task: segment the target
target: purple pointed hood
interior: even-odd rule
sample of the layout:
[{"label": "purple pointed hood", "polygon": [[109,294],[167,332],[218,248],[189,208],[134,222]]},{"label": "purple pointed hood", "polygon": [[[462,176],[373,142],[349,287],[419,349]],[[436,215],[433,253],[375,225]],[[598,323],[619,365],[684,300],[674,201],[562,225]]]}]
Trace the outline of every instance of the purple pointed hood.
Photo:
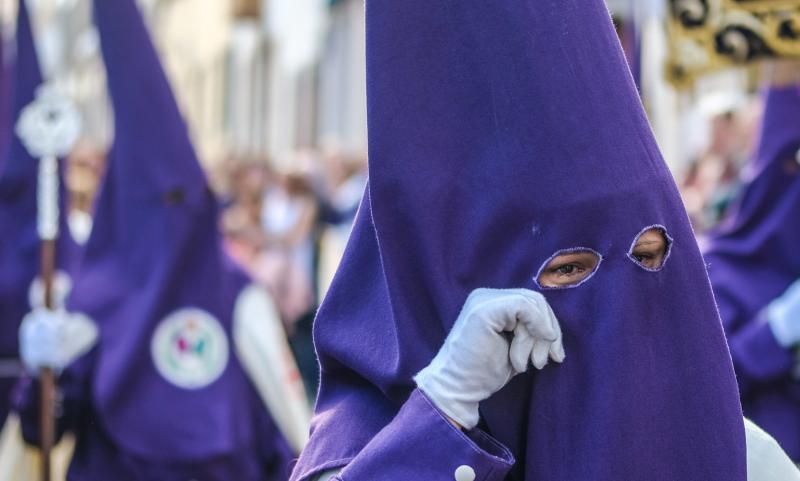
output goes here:
[{"label": "purple pointed hood", "polygon": [[[237,452],[254,443],[252,388],[230,346],[234,302],[248,279],[224,256],[217,228],[216,205],[191,143],[189,135],[135,0],[96,0],[94,7],[113,111],[115,133],[106,176],[98,202],[95,221],[80,273],[76,278],[70,308],[92,317],[100,329],[98,357],[93,380],[92,402],[105,431],[122,451],[138,459],[166,462],[197,462]],[[251,464],[259,461],[253,456],[244,457]]]},{"label": "purple pointed hood", "polygon": [[[412,376],[429,363],[442,344],[470,291],[481,287],[541,289],[561,323],[567,356],[564,364],[517,376],[505,389],[481,405],[482,425],[516,455],[512,480],[615,481],[746,480],[744,431],[733,369],[705,269],[677,189],[655,143],[603,0],[469,2],[449,0],[435,2],[366,0],[370,184],[342,265],[316,319],[315,336],[323,374],[311,439],[294,473],[308,473],[332,462],[347,463],[396,413],[414,387]],[[595,250],[604,258],[593,276],[573,289],[542,289],[534,277],[555,252],[578,247]],[[669,258],[661,270],[644,270],[628,256],[630,246],[645,227],[662,225],[672,239]]]},{"label": "purple pointed hood", "polygon": [[[29,291],[31,283],[39,274],[40,241],[37,230],[37,195],[38,161],[30,155],[19,138],[9,131],[9,145],[1,153],[4,158],[0,162],[0,224],[0,319],[0,358],[17,356],[17,330],[23,316],[30,310]],[[16,36],[16,52],[11,72],[11,117],[8,128],[13,128],[23,109],[34,100],[37,88],[43,83],[29,18],[25,2],[20,2]],[[79,249],[70,235],[66,222],[65,190],[62,181],[60,229],[56,260],[59,269],[71,274],[77,259]]]},{"label": "purple pointed hood", "polygon": [[800,277],[800,258],[795,251],[800,243],[800,222],[798,218],[800,207],[800,85],[768,89],[765,93],[765,105],[759,142],[750,164],[746,166],[746,179],[742,191],[727,217],[708,237],[704,252],[715,293],[719,299],[723,321],[728,329],[735,330],[743,322],[753,317],[772,300],[784,292],[791,283]]}]

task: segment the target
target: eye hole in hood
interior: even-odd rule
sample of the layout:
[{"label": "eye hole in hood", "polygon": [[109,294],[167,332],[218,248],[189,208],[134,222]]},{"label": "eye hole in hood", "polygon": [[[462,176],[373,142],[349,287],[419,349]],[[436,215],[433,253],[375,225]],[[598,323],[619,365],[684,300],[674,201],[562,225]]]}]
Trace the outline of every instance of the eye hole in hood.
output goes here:
[{"label": "eye hole in hood", "polygon": [[578,247],[558,251],[543,264],[536,276],[536,281],[541,289],[560,289],[576,287],[589,280],[597,270],[603,258],[597,251],[587,248]]},{"label": "eye hole in hood", "polygon": [[162,195],[162,199],[165,205],[171,206],[175,206],[184,204],[186,196],[184,190],[181,188],[175,188],[166,192]]},{"label": "eye hole in hood", "polygon": [[671,253],[673,243],[673,239],[669,236],[665,227],[660,225],[653,225],[643,229],[635,238],[628,253],[628,257],[639,266],[646,270],[653,272],[660,271],[666,263]]}]

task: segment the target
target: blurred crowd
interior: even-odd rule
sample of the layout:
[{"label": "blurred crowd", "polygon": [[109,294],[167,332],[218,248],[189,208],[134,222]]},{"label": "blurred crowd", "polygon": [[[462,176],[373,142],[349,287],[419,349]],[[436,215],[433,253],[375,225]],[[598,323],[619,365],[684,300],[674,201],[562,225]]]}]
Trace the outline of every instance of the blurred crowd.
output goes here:
[{"label": "blurred crowd", "polygon": [[366,183],[366,158],[362,155],[348,155],[333,151],[324,153],[311,150],[297,151],[293,171],[281,172],[271,168],[269,163],[255,159],[231,158],[222,165],[220,174],[223,209],[221,224],[227,248],[231,255],[247,269],[253,279],[267,289],[276,301],[308,393],[315,394],[317,387],[317,366],[311,334],[314,314],[329,283],[344,247]]}]

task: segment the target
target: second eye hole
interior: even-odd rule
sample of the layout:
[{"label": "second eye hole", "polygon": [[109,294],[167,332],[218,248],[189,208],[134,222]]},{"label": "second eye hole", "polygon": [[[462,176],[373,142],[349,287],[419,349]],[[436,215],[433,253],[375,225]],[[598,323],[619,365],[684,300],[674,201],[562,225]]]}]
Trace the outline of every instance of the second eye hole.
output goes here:
[{"label": "second eye hole", "polygon": [[629,257],[638,265],[648,270],[655,271],[660,270],[668,258],[671,245],[671,239],[664,228],[660,226],[655,226],[645,230],[636,237],[629,253]]}]

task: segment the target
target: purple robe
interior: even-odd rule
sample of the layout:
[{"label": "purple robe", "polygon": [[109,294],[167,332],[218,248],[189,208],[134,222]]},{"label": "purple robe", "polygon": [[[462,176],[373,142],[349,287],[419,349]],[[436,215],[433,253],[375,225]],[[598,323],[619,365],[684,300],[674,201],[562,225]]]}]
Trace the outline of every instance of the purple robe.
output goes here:
[{"label": "purple robe", "polygon": [[[59,380],[65,396],[60,428],[75,431],[78,445],[68,473],[70,481],[119,480],[285,481],[292,453],[238,359],[231,341],[237,298],[251,280],[224,254],[218,229],[216,203],[190,141],[188,133],[135,0],[97,0],[94,7],[114,114],[115,134],[93,228],[67,308],[90,317],[100,330],[96,348],[72,364]],[[28,417],[35,414],[35,383],[21,391],[21,402]],[[29,425],[25,435],[36,440]]]},{"label": "purple robe", "polygon": [[[8,145],[0,150],[0,250],[0,360],[13,362],[18,356],[18,328],[23,318],[29,311],[29,288],[39,273],[40,242],[37,230],[37,195],[38,159],[31,157],[18,137],[10,131],[2,135],[7,135]],[[12,130],[22,110],[35,99],[35,90],[43,83],[25,2],[21,2],[18,15],[16,53],[10,74],[11,115],[6,128]],[[79,248],[70,235],[66,220],[66,192],[62,183],[60,195],[61,205],[60,227],[56,258],[58,268],[67,273],[73,272],[79,253]],[[0,382],[0,421],[5,420],[10,401],[10,392],[17,379],[4,377]]]},{"label": "purple robe", "polygon": [[773,436],[796,462],[800,462],[800,381],[793,372],[797,362],[796,353],[779,345],[772,333],[763,309],[800,277],[800,256],[795,252],[800,243],[800,166],[797,155],[800,148],[800,86],[769,89],[766,93],[760,141],[751,163],[745,168],[746,183],[730,214],[715,231],[710,234],[704,254],[724,325],[727,333],[741,391],[744,413]]},{"label": "purple robe", "polygon": [[[475,479],[486,481],[697,481],[746,479],[745,435],[734,372],[705,267],[673,179],[657,148],[603,0],[465,2],[456,0],[431,2],[366,0],[370,182],[345,257],[318,315],[314,335],[323,373],[310,442],[298,461],[292,480],[306,480],[329,468],[346,466],[340,476],[345,481],[424,479],[428,481]],[[478,288],[531,288],[543,292],[561,323],[567,357],[563,364],[522,375],[481,405],[481,423],[478,430],[463,434],[447,423],[414,387],[412,376],[428,364],[438,351],[469,293]],[[593,249],[604,257],[593,277],[572,289],[541,289],[534,280],[540,268],[556,252],[577,247]],[[643,269],[628,256],[629,249],[640,231],[659,224],[671,236],[670,253],[662,270]]]}]

